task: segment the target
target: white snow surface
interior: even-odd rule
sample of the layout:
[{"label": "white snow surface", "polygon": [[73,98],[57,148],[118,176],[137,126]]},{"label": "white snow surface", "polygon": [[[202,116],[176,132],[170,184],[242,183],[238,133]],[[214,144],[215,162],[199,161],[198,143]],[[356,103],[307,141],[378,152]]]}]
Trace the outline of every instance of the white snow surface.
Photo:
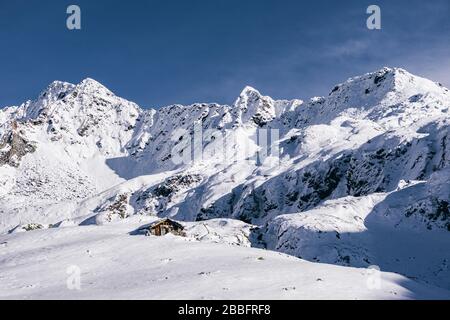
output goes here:
[{"label": "white snow surface", "polygon": [[[379,286],[370,289],[371,274],[368,269],[359,269],[307,262],[294,257],[270,251],[172,236],[160,237],[130,236],[129,232],[140,225],[136,220],[101,226],[69,227],[0,236],[1,249],[0,254],[0,298],[5,299],[332,299],[338,297],[342,299],[425,299],[429,298],[444,299],[449,298],[449,292],[416,282],[392,273],[380,273]],[[66,285],[74,269],[80,272],[79,289]]]}]

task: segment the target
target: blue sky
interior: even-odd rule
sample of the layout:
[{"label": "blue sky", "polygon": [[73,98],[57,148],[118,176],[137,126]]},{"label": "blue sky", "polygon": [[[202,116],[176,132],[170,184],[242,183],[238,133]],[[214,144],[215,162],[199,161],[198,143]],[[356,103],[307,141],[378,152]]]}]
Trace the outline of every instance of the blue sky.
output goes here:
[{"label": "blue sky", "polygon": [[[15,105],[34,97],[54,79],[77,83],[87,76],[96,79],[116,93],[145,107],[157,107],[175,103],[211,102],[232,103],[245,85],[250,85],[275,98],[307,98],[318,95],[326,95],[332,86],[352,76],[376,70],[386,65],[403,67],[412,72],[441,82],[450,88],[450,0],[418,1],[376,1],[354,0],[339,1],[259,0],[130,0],[126,1],[110,0],[0,0],[0,106]],[[82,11],[82,31],[69,31],[66,27],[66,7],[71,4],[78,4]],[[371,31],[366,28],[366,8],[371,4],[378,4],[382,11],[382,30]]]}]

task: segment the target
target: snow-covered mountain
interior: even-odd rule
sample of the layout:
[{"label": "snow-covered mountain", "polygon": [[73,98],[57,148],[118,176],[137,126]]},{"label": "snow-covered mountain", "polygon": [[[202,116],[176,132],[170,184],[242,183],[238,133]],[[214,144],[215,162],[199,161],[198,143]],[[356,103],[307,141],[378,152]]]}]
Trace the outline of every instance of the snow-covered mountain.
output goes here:
[{"label": "snow-covered mountain", "polygon": [[174,105],[156,109],[144,109],[115,95],[95,80],[87,79],[76,85],[55,81],[33,101],[0,110],[0,234],[28,229],[85,225],[103,225],[128,219],[134,215],[168,217],[192,223],[220,218],[242,220],[252,246],[284,252],[307,260],[356,267],[380,266],[381,270],[398,273],[413,279],[450,290],[450,207],[450,91],[440,84],[413,75],[402,69],[386,68],[351,79],[334,87],[327,97],[315,97],[308,101],[294,100],[274,100],[249,87],[244,89],[233,105],[204,103],[187,106]]}]

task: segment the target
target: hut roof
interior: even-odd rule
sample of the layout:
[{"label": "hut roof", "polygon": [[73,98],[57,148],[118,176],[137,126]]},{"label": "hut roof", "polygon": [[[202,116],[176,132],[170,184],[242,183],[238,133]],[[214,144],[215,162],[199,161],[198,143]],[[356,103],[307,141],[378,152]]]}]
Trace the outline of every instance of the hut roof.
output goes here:
[{"label": "hut roof", "polygon": [[168,223],[178,228],[183,229],[185,228],[179,223],[175,221],[168,218],[164,218],[164,219],[159,220],[152,223],[145,228],[154,228],[164,223]]}]

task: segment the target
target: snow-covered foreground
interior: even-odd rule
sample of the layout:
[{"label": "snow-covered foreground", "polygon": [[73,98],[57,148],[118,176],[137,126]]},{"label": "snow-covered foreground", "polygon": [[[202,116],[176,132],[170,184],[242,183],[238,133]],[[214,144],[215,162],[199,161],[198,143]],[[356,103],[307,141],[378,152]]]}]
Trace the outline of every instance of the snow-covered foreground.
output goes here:
[{"label": "snow-covered foreground", "polygon": [[[104,226],[79,226],[41,230],[0,236],[0,299],[337,299],[450,299],[450,292],[420,283],[393,273],[377,273],[372,270],[313,263],[280,253],[241,246],[215,243],[211,239],[199,241],[191,237],[184,238],[170,235],[163,237],[148,237],[129,234],[145,221],[131,221],[115,223]],[[198,234],[198,225],[188,229],[191,235]],[[76,289],[78,270],[80,275],[80,290]]]}]

